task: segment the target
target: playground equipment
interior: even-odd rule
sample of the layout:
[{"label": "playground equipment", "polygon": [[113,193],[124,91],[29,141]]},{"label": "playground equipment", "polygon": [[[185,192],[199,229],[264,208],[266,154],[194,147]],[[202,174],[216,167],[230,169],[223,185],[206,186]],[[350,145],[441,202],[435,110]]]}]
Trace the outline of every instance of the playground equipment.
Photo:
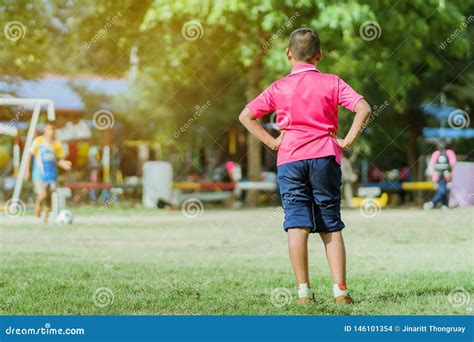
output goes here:
[{"label": "playground equipment", "polygon": [[276,191],[277,187],[276,183],[268,181],[262,182],[173,182],[173,172],[171,164],[167,162],[154,162],[145,162],[143,169],[143,182],[142,186],[143,190],[142,203],[149,208],[156,208],[159,199],[173,205],[178,205],[188,199],[196,199],[205,202],[220,202],[225,201],[234,196],[239,197],[242,191],[251,190]]},{"label": "playground equipment", "polygon": [[353,207],[359,207],[363,205],[364,201],[370,200],[376,204],[379,208],[385,208],[388,203],[388,194],[385,192],[382,193],[382,189],[379,187],[362,187],[358,189],[358,197],[352,198],[351,205]]}]

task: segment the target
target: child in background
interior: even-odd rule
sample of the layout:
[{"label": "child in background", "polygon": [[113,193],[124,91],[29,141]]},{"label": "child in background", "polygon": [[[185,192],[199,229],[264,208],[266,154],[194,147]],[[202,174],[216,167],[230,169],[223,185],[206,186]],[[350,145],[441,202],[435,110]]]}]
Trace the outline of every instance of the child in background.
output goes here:
[{"label": "child in background", "polygon": [[58,166],[66,170],[71,170],[72,164],[70,161],[64,159],[65,154],[60,141],[55,138],[55,125],[49,121],[45,126],[43,135],[36,137],[33,141],[31,149],[31,154],[27,164],[25,178],[28,179],[30,175],[29,168],[31,157],[34,157],[32,179],[34,183],[34,188],[36,195],[34,210],[36,216],[40,217],[41,211],[44,210],[44,222],[48,223],[48,215],[51,208],[51,194],[56,190],[58,174]]},{"label": "child in background", "polygon": [[432,199],[424,204],[424,209],[427,210],[434,208],[439,202],[441,205],[441,210],[448,210],[448,184],[451,180],[452,171],[457,161],[456,155],[454,151],[446,148],[446,143],[444,140],[440,140],[437,145],[437,150],[433,152],[430,162],[433,171],[432,174],[432,178],[433,182],[437,183],[437,189],[436,193]]}]

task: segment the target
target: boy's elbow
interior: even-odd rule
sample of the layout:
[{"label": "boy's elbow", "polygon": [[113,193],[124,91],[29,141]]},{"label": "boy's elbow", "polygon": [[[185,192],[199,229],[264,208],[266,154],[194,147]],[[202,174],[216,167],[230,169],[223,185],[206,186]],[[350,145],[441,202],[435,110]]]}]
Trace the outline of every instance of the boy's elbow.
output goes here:
[{"label": "boy's elbow", "polygon": [[355,110],[356,113],[360,113],[367,117],[368,117],[371,115],[372,111],[372,109],[365,99],[361,99],[357,104]]},{"label": "boy's elbow", "polygon": [[241,123],[248,122],[248,121],[253,119],[253,115],[248,108],[244,108],[240,114],[239,116],[239,120]]},{"label": "boy's elbow", "polygon": [[366,110],[367,116],[370,116],[372,113],[372,109],[368,103],[366,103]]},{"label": "boy's elbow", "polygon": [[244,119],[244,117],[243,113],[244,112],[240,113],[239,118],[240,123],[243,123]]}]

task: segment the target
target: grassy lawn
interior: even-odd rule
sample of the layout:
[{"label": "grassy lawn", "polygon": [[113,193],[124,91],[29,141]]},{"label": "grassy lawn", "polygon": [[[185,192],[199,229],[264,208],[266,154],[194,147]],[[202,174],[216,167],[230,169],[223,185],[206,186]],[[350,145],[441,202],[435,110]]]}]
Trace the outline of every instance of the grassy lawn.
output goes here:
[{"label": "grassy lawn", "polygon": [[282,212],[276,208],[231,211],[227,210],[205,210],[201,217],[187,218],[179,212],[161,212],[127,209],[108,208],[98,214],[93,210],[75,210],[76,220],[72,226],[44,225],[27,216],[12,220],[0,215],[0,243],[1,251],[0,314],[100,314],[163,315],[172,314],[210,315],[367,314],[472,314],[472,304],[468,295],[473,292],[473,209],[458,209],[445,213],[438,211],[425,212],[415,209],[392,210],[385,209],[373,218],[365,217],[357,210],[345,210],[342,215],[346,224],[345,236],[348,253],[348,285],[357,304],[337,306],[332,303],[331,281],[319,236],[311,236],[311,277],[317,298],[317,304],[300,306],[296,304],[294,281],[287,254],[285,233],[281,230]]}]

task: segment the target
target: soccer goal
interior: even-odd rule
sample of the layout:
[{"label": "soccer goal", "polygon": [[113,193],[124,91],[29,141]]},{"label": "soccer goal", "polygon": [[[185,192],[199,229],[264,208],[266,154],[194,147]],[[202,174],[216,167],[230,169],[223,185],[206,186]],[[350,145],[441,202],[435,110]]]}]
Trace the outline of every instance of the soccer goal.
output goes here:
[{"label": "soccer goal", "polygon": [[[54,102],[50,99],[42,99],[5,97],[0,99],[0,106],[22,106],[20,112],[32,111],[32,115],[23,152],[21,159],[12,197],[10,201],[10,206],[16,206],[20,205],[20,201],[19,201],[28,159],[32,142],[33,140],[42,106],[46,107],[48,120],[53,122],[55,119],[55,115]],[[0,125],[0,134],[16,136],[17,134],[17,129],[13,125],[14,120],[19,120],[18,114],[13,121],[9,124]]]}]

